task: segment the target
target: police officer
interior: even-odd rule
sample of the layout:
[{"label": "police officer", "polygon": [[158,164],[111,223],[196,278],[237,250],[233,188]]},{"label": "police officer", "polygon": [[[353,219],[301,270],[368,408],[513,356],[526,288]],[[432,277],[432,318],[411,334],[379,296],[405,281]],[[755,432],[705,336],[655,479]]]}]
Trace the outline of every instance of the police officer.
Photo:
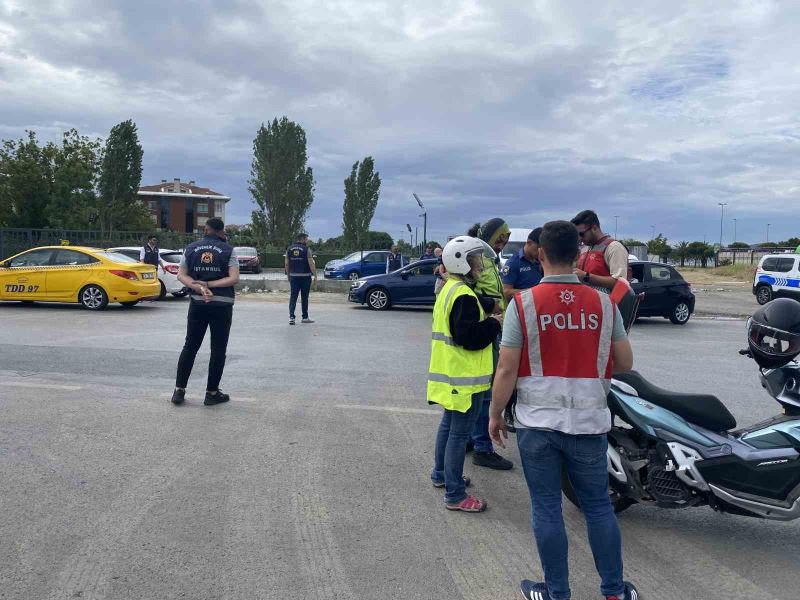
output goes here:
[{"label": "police officer", "polygon": [[572,270],[579,253],[579,235],[574,225],[563,220],[544,225],[539,253],[545,276],[538,285],[515,296],[505,316],[499,365],[494,379],[489,431],[494,442],[502,446],[507,431],[501,414],[515,386],[518,393],[516,412],[518,446],[533,508],[532,522],[545,582],[521,581],[524,598],[545,600],[570,597],[568,574],[567,539],[561,508],[561,479],[563,466],[578,496],[587,525],[590,545],[601,581],[601,592],[605,598],[636,600],[638,593],[633,585],[624,581],[620,531],[608,493],[607,453],[611,416],[606,400],[612,373],[627,371],[634,365],[632,352],[619,311],[609,296],[581,283]]},{"label": "police officer", "polygon": [[290,317],[289,324],[294,326],[296,321],[295,312],[298,295],[301,295],[302,323],[313,323],[308,314],[309,302],[309,296],[312,282],[317,280],[315,261],[312,254],[308,248],[308,234],[301,233],[296,236],[296,242],[288,248],[285,257],[285,270],[290,282],[290,294],[289,309]]},{"label": "police officer", "polygon": [[140,262],[154,266],[157,273],[160,265],[160,251],[158,247],[158,237],[152,234],[148,239],[148,243],[144,245],[140,252]]},{"label": "police officer", "polygon": [[617,280],[627,278],[628,268],[628,251],[624,245],[602,231],[597,214],[591,210],[585,210],[574,217],[571,221],[577,228],[583,245],[577,268],[573,271],[583,283],[611,289],[615,286]]},{"label": "police officer", "polygon": [[203,341],[207,328],[211,333],[211,351],[204,405],[212,405],[228,402],[230,397],[219,389],[219,384],[224,368],[228,341],[232,320],[232,313],[235,296],[234,286],[239,282],[239,268],[237,259],[233,255],[233,249],[226,241],[223,220],[211,217],[205,224],[205,237],[187,246],[180,264],[178,278],[190,291],[190,303],[187,321],[187,334],[177,367],[176,387],[171,400],[176,405],[184,403],[185,391],[197,353]]},{"label": "police officer", "polygon": [[403,266],[409,262],[399,253],[397,245],[392,245],[389,253],[387,257],[386,268],[386,273],[390,273],[399,269]]},{"label": "police officer", "polygon": [[539,283],[543,275],[542,269],[538,259],[539,237],[543,228],[539,227],[531,231],[523,248],[507,260],[501,273],[504,295],[507,301],[511,300],[515,293],[532,287]]}]

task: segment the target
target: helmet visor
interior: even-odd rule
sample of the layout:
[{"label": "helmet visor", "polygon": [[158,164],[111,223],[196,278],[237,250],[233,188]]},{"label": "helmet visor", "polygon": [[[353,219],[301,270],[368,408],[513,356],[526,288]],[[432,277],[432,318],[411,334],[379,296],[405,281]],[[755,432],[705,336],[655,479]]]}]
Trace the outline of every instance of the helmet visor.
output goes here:
[{"label": "helmet visor", "polygon": [[491,261],[495,261],[498,258],[492,247],[484,241],[478,238],[474,238],[481,243],[481,246],[470,251],[467,255],[468,257],[481,256],[490,259]]},{"label": "helmet visor", "polygon": [[800,335],[773,328],[765,325],[753,322],[751,318],[748,323],[748,334],[750,343],[755,347],[762,351],[765,355],[769,355],[779,358],[792,358],[800,353]]}]

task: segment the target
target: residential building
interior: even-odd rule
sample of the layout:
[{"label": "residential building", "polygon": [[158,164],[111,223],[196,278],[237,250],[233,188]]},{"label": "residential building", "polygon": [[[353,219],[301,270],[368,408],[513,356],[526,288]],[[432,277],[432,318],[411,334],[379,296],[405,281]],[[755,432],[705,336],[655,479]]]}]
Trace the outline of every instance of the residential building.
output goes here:
[{"label": "residential building", "polygon": [[170,184],[165,178],[158,184],[139,187],[138,196],[149,210],[158,229],[186,233],[202,233],[207,218],[218,217],[225,221],[226,204],[231,198],[207,188],[197,186],[194,180],[184,183],[176,177]]}]

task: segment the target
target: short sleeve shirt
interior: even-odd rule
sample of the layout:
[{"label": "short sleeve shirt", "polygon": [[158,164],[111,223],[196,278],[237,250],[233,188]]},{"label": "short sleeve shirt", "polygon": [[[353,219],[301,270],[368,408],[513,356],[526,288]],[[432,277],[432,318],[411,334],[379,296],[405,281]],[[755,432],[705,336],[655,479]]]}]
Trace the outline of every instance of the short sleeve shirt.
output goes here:
[{"label": "short sleeve shirt", "polygon": [[[504,318],[501,345],[513,348],[520,348],[523,344],[523,335],[521,322],[518,314],[516,302],[510,302]],[[618,308],[615,305],[615,314],[614,325],[612,335],[612,341],[623,341],[627,336],[623,320]],[[579,283],[577,276],[571,275],[565,275],[563,276],[554,276],[543,278],[542,282]]]},{"label": "short sleeve shirt", "polygon": [[528,289],[538,284],[543,276],[540,264],[538,262],[531,262],[525,256],[522,249],[508,259],[501,272],[501,278],[503,284],[511,285],[514,289]]}]

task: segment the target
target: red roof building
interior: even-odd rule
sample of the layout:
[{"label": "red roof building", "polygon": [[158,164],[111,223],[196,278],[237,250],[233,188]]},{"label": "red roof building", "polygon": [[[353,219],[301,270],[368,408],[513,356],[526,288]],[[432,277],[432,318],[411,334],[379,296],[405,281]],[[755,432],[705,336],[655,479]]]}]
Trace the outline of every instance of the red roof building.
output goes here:
[{"label": "red roof building", "polygon": [[138,196],[149,210],[158,229],[186,233],[202,233],[206,220],[212,217],[218,217],[225,221],[226,204],[231,198],[207,188],[197,186],[193,180],[183,184],[179,178],[175,178],[170,184],[165,178],[158,184],[139,187]]}]

